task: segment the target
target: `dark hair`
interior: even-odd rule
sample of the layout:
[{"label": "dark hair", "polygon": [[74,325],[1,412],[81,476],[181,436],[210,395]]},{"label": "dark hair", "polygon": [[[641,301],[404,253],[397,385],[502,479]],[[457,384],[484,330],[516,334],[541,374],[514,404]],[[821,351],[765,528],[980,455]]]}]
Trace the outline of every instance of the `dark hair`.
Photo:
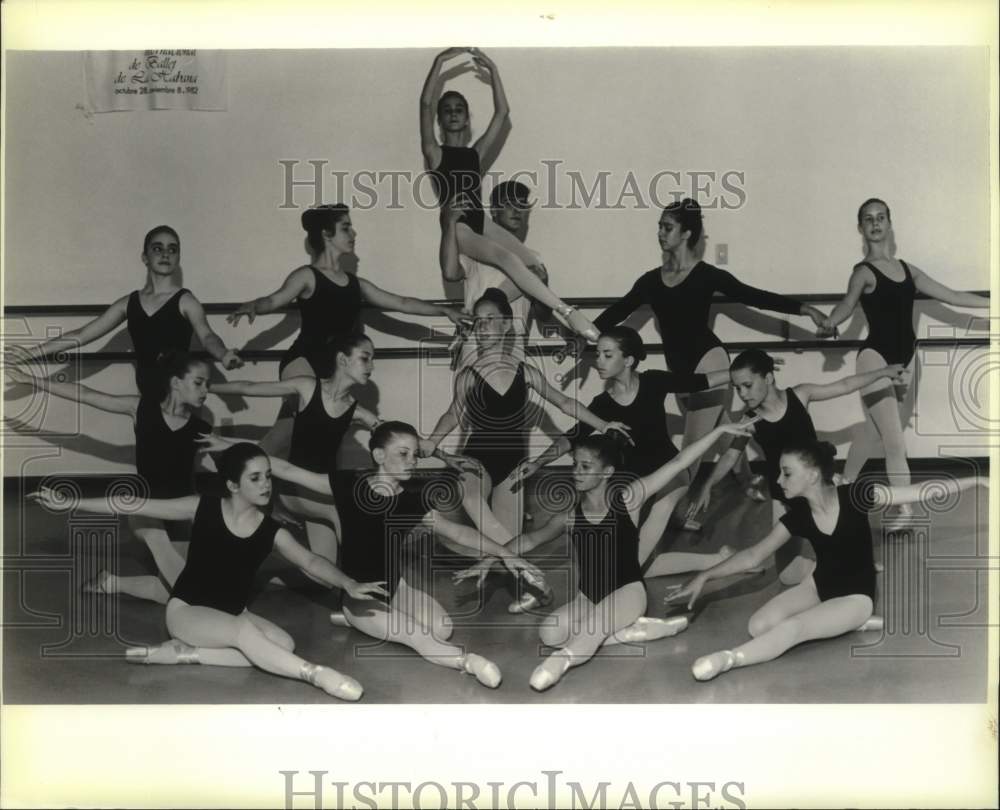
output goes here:
[{"label": "dark hair", "polygon": [[327,341],[326,348],[329,376],[335,372],[337,355],[342,353],[349,358],[354,350],[366,342],[374,344],[369,336],[362,332],[354,332],[344,335],[334,336]]},{"label": "dark hair", "polygon": [[143,247],[143,254],[147,253],[153,238],[161,233],[166,233],[172,235],[180,245],[180,238],[175,229],[167,225],[159,225],[148,231],[144,238]]},{"label": "dark hair", "polygon": [[208,368],[208,362],[188,352],[171,350],[159,353],[156,360],[154,379],[156,383],[155,391],[160,402],[166,399],[170,392],[170,381],[174,378],[183,379],[194,365],[202,365]]},{"label": "dark hair", "polygon": [[350,213],[349,207],[341,203],[322,205],[307,209],[302,213],[301,218],[302,227],[307,233],[308,244],[315,254],[320,254],[324,251],[323,231],[335,231],[336,224]]},{"label": "dark hair", "polygon": [[679,223],[682,230],[691,232],[687,242],[688,248],[693,249],[697,244],[703,232],[703,223],[700,205],[693,199],[685,197],[682,201],[670,203],[663,209],[663,213],[668,215]]},{"label": "dark hair", "polygon": [[730,366],[730,372],[746,369],[762,377],[769,373],[773,374],[775,366],[772,358],[766,353],[759,349],[750,349],[744,351],[737,356]]},{"label": "dark hair", "polygon": [[636,330],[626,326],[620,325],[609,328],[601,333],[600,338],[609,338],[615,341],[623,355],[634,359],[632,370],[634,371],[642,360],[646,359],[647,355],[642,339]]},{"label": "dark hair", "polygon": [[505,293],[497,287],[487,287],[472,308],[474,313],[480,304],[485,302],[494,304],[505,318],[513,318],[513,311],[509,301]]},{"label": "dark hair", "polygon": [[623,453],[626,443],[626,439],[616,431],[611,431],[606,434],[593,433],[588,436],[576,439],[572,444],[572,450],[585,449],[594,453],[604,466],[610,466],[617,470],[622,468],[624,464],[624,457]]},{"label": "dark hair", "polygon": [[794,455],[807,465],[819,471],[825,484],[833,484],[836,449],[831,443],[811,440],[789,442],[783,448],[782,455]]},{"label": "dark hair", "polygon": [[882,199],[873,197],[864,201],[859,208],[857,214],[857,219],[858,225],[862,225],[862,217],[864,209],[870,204],[877,203],[885,207],[887,219],[891,222],[891,213],[888,204]]},{"label": "dark hair", "polygon": [[443,93],[438,100],[436,110],[437,116],[440,117],[442,113],[442,108],[447,99],[455,98],[459,99],[464,105],[467,113],[469,110],[469,105],[467,99],[461,92],[450,90]]},{"label": "dark hair", "polygon": [[384,421],[379,424],[372,430],[369,442],[369,449],[372,453],[375,449],[384,449],[394,436],[405,435],[411,436],[419,440],[419,435],[416,430],[411,424],[400,421]]},{"label": "dark hair", "polygon": [[501,208],[507,205],[523,208],[529,207],[530,191],[526,185],[517,181],[509,180],[498,184],[491,190],[490,203],[492,209]]},{"label": "dark hair", "polygon": [[216,463],[217,469],[224,482],[238,483],[248,464],[251,460],[260,457],[268,458],[267,453],[259,446],[250,442],[241,442],[230,446],[220,455]]}]

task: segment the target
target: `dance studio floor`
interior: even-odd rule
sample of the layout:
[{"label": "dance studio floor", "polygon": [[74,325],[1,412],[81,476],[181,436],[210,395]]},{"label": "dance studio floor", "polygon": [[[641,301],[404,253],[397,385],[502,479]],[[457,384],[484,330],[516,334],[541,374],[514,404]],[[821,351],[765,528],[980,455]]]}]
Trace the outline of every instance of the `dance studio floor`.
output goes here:
[{"label": "dance studio floor", "polygon": [[[919,514],[908,537],[876,539],[876,557],[885,556],[877,611],[886,615],[885,633],[858,633],[798,647],[774,662],[730,672],[707,684],[694,681],[689,666],[700,655],[744,642],[748,616],[781,589],[771,571],[723,581],[698,604],[690,628],[676,637],[643,645],[605,648],[588,664],[571,670],[557,686],[541,695],[528,688],[528,677],[540,658],[536,615],[508,616],[511,580],[495,573],[481,600],[469,582],[452,588],[449,569],[456,561],[442,557],[434,592],[455,618],[454,642],[494,660],[503,671],[503,684],[495,691],[478,685],[473,678],[429,664],[407,649],[375,642],[353,630],[330,626],[327,617],[337,598],[324,589],[264,587],[250,607],[290,631],[303,658],[350,673],[364,685],[366,703],[842,703],[979,702],[985,699],[987,596],[987,495],[982,487],[931,513]],[[47,514],[35,505],[19,512],[16,488],[8,486],[4,509],[4,596],[3,699],[13,704],[296,704],[336,702],[315,688],[256,670],[195,666],[137,666],[124,663],[123,647],[166,640],[162,606],[126,598],[80,595],[78,581],[109,561],[123,574],[152,571],[146,548],[132,538],[115,545],[117,560],[95,560],[85,548],[108,527],[108,520],[73,521],[74,543],[67,516]],[[676,550],[714,551],[724,542],[739,549],[762,536],[770,519],[770,505],[751,502],[731,480],[714,500],[703,535],[682,534],[671,547]],[[666,616],[662,594],[684,576],[648,580],[649,615]],[[565,541],[556,541],[532,559],[543,567],[564,563]],[[566,595],[566,574],[552,576],[558,605]],[[280,561],[273,560],[265,573],[280,571]]]}]

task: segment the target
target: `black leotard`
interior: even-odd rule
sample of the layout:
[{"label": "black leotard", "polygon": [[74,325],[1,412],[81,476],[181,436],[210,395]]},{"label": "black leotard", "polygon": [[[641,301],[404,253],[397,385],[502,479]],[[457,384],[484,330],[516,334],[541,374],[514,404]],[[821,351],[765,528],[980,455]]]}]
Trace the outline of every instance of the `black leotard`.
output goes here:
[{"label": "black leotard", "polygon": [[242,613],[247,606],[255,574],[272,549],[276,533],[281,526],[266,514],[252,536],[244,538],[236,536],[228,529],[223,518],[221,499],[202,495],[198,505],[191,533],[191,540],[186,563],[173,588],[172,596],[193,605],[209,607],[235,615]]},{"label": "black leotard", "polygon": [[467,225],[478,234],[483,234],[485,219],[481,197],[481,182],[482,174],[479,155],[473,147],[441,146],[442,154],[441,161],[431,174],[434,186],[440,205],[450,204],[455,197],[460,194],[467,199],[472,206],[459,220]]},{"label": "black leotard", "polygon": [[186,424],[173,431],[166,423],[159,403],[152,396],[142,396],[137,407],[134,427],[136,468],[139,475],[146,479],[152,498],[174,498],[192,494],[195,490],[193,480],[193,463],[199,447],[195,442],[199,435],[211,433],[211,426],[203,420],[192,415]]},{"label": "black leotard", "polygon": [[729,273],[704,262],[698,262],[683,281],[670,288],[662,282],[660,267],[641,275],[627,295],[604,311],[594,322],[599,331],[604,331],[622,321],[641,305],[648,304],[652,307],[661,335],[667,363],[672,372],[693,373],[702,357],[712,348],[724,345],[709,327],[709,311],[714,293],[720,292],[749,306],[791,314],[799,314],[802,304],[790,298],[745,285]]},{"label": "black leotard", "polygon": [[350,334],[356,330],[362,307],[362,295],[359,280],[354,274],[348,273],[348,283],[342,286],[336,284],[314,267],[310,266],[314,276],[314,292],[308,299],[298,298],[296,303],[301,315],[301,325],[299,335],[283,356],[279,365],[279,372],[298,357],[304,357],[310,364],[317,378],[329,376],[332,372],[332,359],[329,355],[329,343],[337,337]]},{"label": "black leotard", "polygon": [[868,322],[868,334],[860,349],[871,348],[878,352],[888,364],[899,363],[908,366],[915,352],[916,337],[913,326],[913,307],[916,288],[910,271],[906,263],[900,260],[905,273],[904,281],[893,281],[869,262],[862,263],[872,271],[877,285],[871,292],[861,296],[860,301]]},{"label": "black leotard", "polygon": [[619,495],[612,495],[608,511],[599,523],[593,524],[583,516],[581,502],[577,503],[571,520],[570,535],[579,570],[579,590],[596,605],[610,593],[633,582],[643,582],[638,557],[639,531],[633,522]]},{"label": "black leotard", "polygon": [[816,566],[813,577],[821,601],[853,594],[866,595],[875,600],[876,573],[874,565],[871,530],[868,513],[853,503],[849,485],[837,486],[839,505],[839,516],[833,533],[828,535],[820,531],[816,525],[806,498],[793,498],[788,503],[788,512],[779,519],[792,535],[808,539],[813,547],[816,555]]},{"label": "black leotard", "polygon": [[416,527],[430,509],[425,497],[426,485],[414,488],[405,488],[398,494],[389,496],[371,488],[365,478],[349,481],[339,481],[331,472],[330,477],[331,488],[338,506],[342,530],[342,570],[358,582],[385,581],[390,598],[394,595],[403,572],[412,566],[414,555],[408,544]]},{"label": "black leotard", "polygon": [[[780,470],[780,456],[787,444],[817,440],[816,432],[809,413],[797,396],[793,388],[786,388],[786,411],[778,421],[771,422],[763,418],[753,425],[754,437],[763,452],[765,468],[765,473],[772,498],[785,502],[785,495],[777,484],[777,480]],[[739,439],[732,444],[734,448],[746,445],[745,437],[739,445]],[[750,409],[746,414],[752,417],[758,415]]]},{"label": "black leotard", "polygon": [[474,366],[469,373],[474,375],[473,383],[468,390],[465,402],[465,416],[472,429],[463,453],[480,461],[490,475],[493,485],[497,485],[509,475],[525,457],[527,450],[526,412],[528,400],[528,392],[523,363],[519,364],[515,377],[507,391],[502,396],[483,378]]},{"label": "black leotard", "polygon": [[167,351],[189,351],[194,328],[179,310],[179,302],[182,295],[190,291],[182,287],[152,315],[147,315],[141,304],[139,291],[135,291],[130,295],[127,306],[127,329],[133,344],[136,363],[136,383],[140,394],[158,396],[165,392],[158,391],[159,373],[156,368],[159,355]]},{"label": "black leotard", "polygon": [[331,417],[324,406],[321,381],[317,379],[313,394],[305,408],[297,412],[294,421],[290,446],[289,461],[298,466],[317,473],[329,473],[336,469],[337,452],[342,441],[350,426],[357,404],[356,400],[341,416]]},{"label": "black leotard", "polygon": [[[624,465],[622,469],[640,476],[648,475],[676,456],[678,452],[668,433],[664,402],[668,393],[699,391],[708,387],[708,380],[705,374],[684,374],[655,370],[647,370],[639,374],[639,388],[632,403],[625,405],[618,403],[607,390],[593,399],[588,409],[604,420],[621,422],[631,429],[630,436],[635,445],[625,444],[623,451]],[[594,432],[594,428],[581,422],[564,435],[571,440],[588,436]]]}]

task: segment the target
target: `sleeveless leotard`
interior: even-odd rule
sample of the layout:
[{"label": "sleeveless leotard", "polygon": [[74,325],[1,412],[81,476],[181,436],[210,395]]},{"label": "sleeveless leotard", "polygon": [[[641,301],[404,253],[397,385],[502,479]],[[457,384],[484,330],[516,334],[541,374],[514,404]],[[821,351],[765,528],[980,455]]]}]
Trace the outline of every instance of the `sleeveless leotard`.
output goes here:
[{"label": "sleeveless leotard", "polygon": [[156,390],[158,381],[157,360],[160,354],[169,351],[189,351],[194,328],[179,310],[179,300],[184,293],[189,292],[186,288],[181,288],[152,315],[147,315],[141,304],[139,291],[135,291],[130,295],[127,306],[127,329],[134,347],[136,366],[136,384],[141,395],[159,396],[162,392]]},{"label": "sleeveless leotard", "polygon": [[482,235],[484,228],[485,219],[481,196],[481,184],[482,174],[479,155],[473,147],[441,146],[442,154],[441,161],[431,175],[440,206],[448,205],[459,193],[471,203],[472,209],[465,212],[459,221],[465,223],[476,233]]},{"label": "sleeveless leotard", "polygon": [[797,315],[801,308],[801,303],[787,297],[748,286],[738,281],[732,274],[703,262],[698,262],[683,281],[671,288],[663,284],[659,267],[641,275],[627,295],[604,311],[594,322],[600,332],[621,322],[641,305],[648,304],[652,307],[663,342],[663,348],[670,371],[693,374],[702,357],[713,348],[724,345],[709,327],[709,311],[714,293],[719,292],[752,307]]},{"label": "sleeveless leotard", "polygon": [[[784,389],[786,396],[786,411],[779,420],[772,422],[762,419],[753,425],[754,437],[763,452],[765,468],[765,473],[772,498],[785,502],[785,495],[777,484],[777,480],[780,470],[780,458],[785,446],[791,443],[817,440],[816,432],[809,413],[797,396],[793,388]],[[744,446],[748,439],[744,438],[733,443],[734,448]],[[753,418],[757,413],[751,410],[746,413]]]},{"label": "sleeveless leotard", "polygon": [[861,296],[860,301],[868,322],[868,334],[859,350],[870,348],[878,352],[888,364],[899,363],[908,366],[915,352],[916,337],[913,326],[913,307],[916,288],[910,271],[906,263],[900,260],[905,274],[904,280],[899,282],[893,281],[869,262],[862,263],[872,271],[877,285],[872,291]]},{"label": "sleeveless leotard", "polygon": [[872,536],[868,513],[854,504],[850,491],[850,485],[837,486],[840,512],[833,534],[824,534],[815,524],[810,507],[805,498],[793,498],[788,503],[788,512],[779,519],[792,535],[808,539],[816,553],[816,566],[813,577],[821,601],[854,594],[866,595],[875,601],[876,579],[872,546]]},{"label": "sleeveless leotard", "polygon": [[137,407],[134,427],[136,468],[139,475],[145,479],[149,487],[150,497],[168,499],[194,494],[193,465],[199,447],[195,442],[199,435],[211,433],[211,426],[203,420],[192,415],[186,424],[173,431],[166,423],[159,403],[152,396],[142,396]]},{"label": "sleeveless leotard", "polygon": [[513,382],[502,396],[483,378],[475,367],[470,368],[474,378],[467,394],[465,404],[465,415],[472,429],[463,453],[480,461],[490,475],[494,487],[504,480],[525,457],[527,450],[526,412],[528,401],[528,393],[523,364],[519,364]]},{"label": "sleeveless leotard", "polygon": [[317,378],[328,377],[333,372],[332,359],[329,355],[329,343],[337,337],[350,334],[357,329],[362,307],[362,295],[359,281],[355,275],[349,273],[347,285],[341,286],[337,285],[314,267],[310,266],[314,276],[314,292],[308,299],[297,299],[296,304],[301,316],[300,332],[293,344],[287,349],[279,364],[279,372],[295,359],[303,357],[309,362]]},{"label": "sleeveless leotard", "polygon": [[317,473],[329,473],[336,469],[337,454],[339,447],[351,424],[357,405],[356,400],[341,416],[331,417],[324,406],[321,380],[316,380],[313,394],[305,408],[297,412],[294,420],[290,447],[289,460],[292,464]]},{"label": "sleeveless leotard", "polygon": [[203,495],[198,505],[191,533],[191,540],[186,563],[173,588],[172,596],[193,605],[209,607],[235,615],[242,613],[247,606],[255,574],[272,549],[279,524],[266,514],[252,535],[246,538],[237,537],[228,529],[223,518],[221,499]]},{"label": "sleeveless leotard", "polygon": [[633,582],[643,582],[638,557],[639,532],[618,495],[612,495],[607,513],[601,521],[594,525],[583,515],[580,501],[575,507],[570,527],[570,537],[577,560],[579,572],[579,589],[592,603],[597,604],[615,590]]}]

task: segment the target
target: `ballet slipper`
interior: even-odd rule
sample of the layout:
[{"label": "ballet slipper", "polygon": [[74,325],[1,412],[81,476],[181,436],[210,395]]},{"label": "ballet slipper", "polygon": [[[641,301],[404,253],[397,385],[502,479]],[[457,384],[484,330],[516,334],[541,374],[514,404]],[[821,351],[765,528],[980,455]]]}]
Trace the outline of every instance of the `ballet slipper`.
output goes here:
[{"label": "ballet slipper", "polygon": [[300,679],[321,689],[328,694],[339,699],[350,701],[357,701],[363,696],[363,688],[359,682],[330,668],[305,662],[300,669]]},{"label": "ballet slipper", "polygon": [[82,592],[105,595],[109,595],[114,592],[107,588],[111,577],[110,572],[103,568],[97,576],[84,582],[81,588]]},{"label": "ballet slipper", "polygon": [[329,620],[332,625],[339,627],[351,627],[345,615],[342,611],[335,611],[330,613]]},{"label": "ballet slipper", "polygon": [[692,666],[692,673],[695,679],[701,681],[707,681],[729,670],[738,663],[741,656],[729,650],[723,650],[697,659]]},{"label": "ballet slipper", "polygon": [[815,568],[815,562],[803,556],[797,556],[790,564],[779,573],[779,580],[783,585],[790,586],[799,584],[812,574]]},{"label": "ballet slipper", "polygon": [[884,628],[884,620],[882,616],[874,614],[870,617],[856,629],[856,632],[862,632],[877,631],[881,632]]},{"label": "ballet slipper", "polygon": [[563,307],[552,311],[557,320],[573,332],[582,336],[592,342],[596,343],[599,338],[599,332],[591,321],[573,306],[564,305]]},{"label": "ballet slipper", "polygon": [[128,648],[125,653],[126,663],[137,664],[171,665],[190,664],[198,664],[199,660],[197,649],[176,639],[172,639],[162,644],[149,647],[144,646]]},{"label": "ballet slipper", "polygon": [[686,531],[696,533],[700,533],[703,528],[703,524],[699,521],[692,518],[687,518],[679,512],[675,511],[671,515],[668,521],[668,528],[678,531]]},{"label": "ballet slipper", "polygon": [[643,616],[617,634],[621,641],[634,643],[651,641],[676,635],[688,627],[689,623],[687,616],[680,616],[664,619]]},{"label": "ballet slipper", "polygon": [[542,593],[536,594],[528,592],[523,593],[519,600],[510,604],[507,609],[509,614],[519,614],[529,612],[538,608],[547,606],[553,601],[554,597],[551,588],[547,588]]},{"label": "ballet slipper", "polygon": [[534,670],[529,680],[529,684],[535,691],[545,691],[558,682],[569,668],[571,663],[572,655],[564,650],[552,654]]},{"label": "ballet slipper", "polygon": [[497,688],[501,683],[502,675],[497,665],[482,656],[472,653],[468,653],[460,658],[460,669],[464,672],[472,675],[482,684],[490,688]]}]

